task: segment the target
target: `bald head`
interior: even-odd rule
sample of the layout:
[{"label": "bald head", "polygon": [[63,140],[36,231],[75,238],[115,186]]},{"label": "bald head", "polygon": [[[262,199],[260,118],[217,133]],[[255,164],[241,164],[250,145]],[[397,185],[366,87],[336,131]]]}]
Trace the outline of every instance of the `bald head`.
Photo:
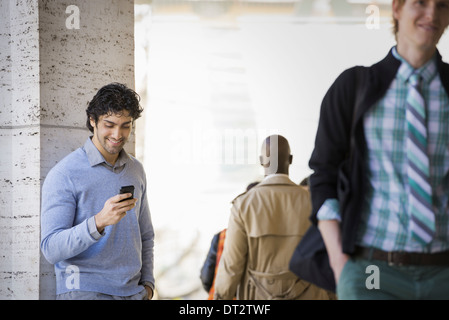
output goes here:
[{"label": "bald head", "polygon": [[290,147],[287,139],[280,135],[271,135],[265,139],[262,145],[260,159],[261,164],[264,168],[266,175],[277,173],[289,174],[289,166],[292,162],[292,156],[290,153]]}]

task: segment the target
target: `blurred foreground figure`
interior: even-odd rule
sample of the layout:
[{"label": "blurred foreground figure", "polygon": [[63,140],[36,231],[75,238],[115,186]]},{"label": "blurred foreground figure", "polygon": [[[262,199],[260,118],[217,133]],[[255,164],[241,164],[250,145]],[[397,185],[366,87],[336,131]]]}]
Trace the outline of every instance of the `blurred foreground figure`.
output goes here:
[{"label": "blurred foreground figure", "polygon": [[[436,46],[449,23],[449,0],[393,0],[392,5],[394,27],[397,43],[382,61],[364,69],[352,68],[342,73],[330,88],[323,100],[315,147],[309,164],[314,173],[309,180],[313,206],[312,221],[317,223],[323,237],[337,284],[338,299],[447,299],[449,295],[449,221],[449,65],[443,62]],[[363,86],[359,108],[354,112],[356,86]],[[357,70],[363,70],[363,80],[356,79]]]}]

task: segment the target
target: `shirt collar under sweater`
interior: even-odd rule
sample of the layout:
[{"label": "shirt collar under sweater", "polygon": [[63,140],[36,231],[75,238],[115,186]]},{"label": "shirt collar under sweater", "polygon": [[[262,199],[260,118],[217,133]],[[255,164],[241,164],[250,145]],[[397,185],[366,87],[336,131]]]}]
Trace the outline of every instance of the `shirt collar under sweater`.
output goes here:
[{"label": "shirt collar under sweater", "polygon": [[100,164],[104,166],[110,170],[117,173],[122,170],[129,159],[129,156],[123,148],[120,152],[119,156],[114,166],[113,166],[105,160],[103,156],[97,148],[92,141],[92,137],[88,137],[83,147],[83,149],[87,156],[89,162],[92,167]]}]

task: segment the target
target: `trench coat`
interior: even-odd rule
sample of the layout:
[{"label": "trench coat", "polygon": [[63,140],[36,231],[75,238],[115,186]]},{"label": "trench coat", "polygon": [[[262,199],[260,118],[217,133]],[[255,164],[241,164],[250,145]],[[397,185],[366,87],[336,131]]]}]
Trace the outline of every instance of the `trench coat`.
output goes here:
[{"label": "trench coat", "polygon": [[235,296],[239,299],[247,300],[304,299],[330,299],[330,294],[326,291],[300,279],[289,270],[289,262],[295,248],[310,225],[309,217],[311,210],[310,194],[307,190],[291,181],[287,175],[277,174],[265,178],[261,183],[234,199],[232,203],[231,211],[223,253],[218,268],[215,285],[215,294],[214,299],[223,299],[230,300]]}]

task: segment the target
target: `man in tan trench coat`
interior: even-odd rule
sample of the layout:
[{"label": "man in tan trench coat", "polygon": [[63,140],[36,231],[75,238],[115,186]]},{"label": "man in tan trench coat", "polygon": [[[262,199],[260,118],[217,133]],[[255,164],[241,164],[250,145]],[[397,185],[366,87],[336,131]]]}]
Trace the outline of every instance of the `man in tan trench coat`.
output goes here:
[{"label": "man in tan trench coat", "polygon": [[326,291],[300,279],[289,270],[288,265],[295,248],[310,225],[308,218],[311,210],[311,204],[309,192],[289,179],[289,167],[292,162],[288,141],[280,135],[273,135],[264,140],[260,160],[265,172],[265,179],[250,190],[240,195],[232,201],[232,206],[223,253],[219,265],[216,278],[214,299],[225,299],[229,300],[234,298],[247,300],[290,299],[329,299],[332,295]]}]

